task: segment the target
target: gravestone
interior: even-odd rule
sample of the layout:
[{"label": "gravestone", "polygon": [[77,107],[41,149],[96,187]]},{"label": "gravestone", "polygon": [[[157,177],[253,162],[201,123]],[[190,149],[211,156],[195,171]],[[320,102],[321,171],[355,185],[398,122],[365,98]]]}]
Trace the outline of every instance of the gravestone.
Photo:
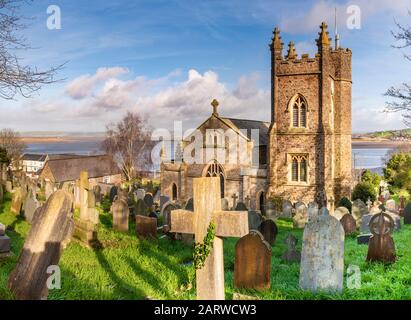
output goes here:
[{"label": "gravestone", "polygon": [[186,207],[185,205],[185,210],[192,211],[194,211],[194,205],[193,198],[190,198],[187,202]]},{"label": "gravestone", "polygon": [[296,206],[295,210],[295,214],[293,218],[293,224],[294,228],[296,228],[300,229],[304,228],[307,222],[308,218],[308,211],[306,206],[302,203],[297,203]]},{"label": "gravestone", "polygon": [[356,221],[351,214],[348,213],[341,218],[340,222],[343,227],[345,234],[345,235],[349,235],[355,233],[357,229]]},{"label": "gravestone", "polygon": [[287,248],[286,252],[282,255],[282,260],[289,263],[300,263],[301,259],[301,252],[299,252],[296,248],[298,241],[299,240],[290,233],[286,238],[284,242],[286,243],[287,247]]},{"label": "gravestone", "polygon": [[293,216],[293,206],[291,202],[287,200],[284,200],[282,206],[282,216],[286,218],[292,218]]},{"label": "gravestone", "polygon": [[221,207],[223,211],[229,211],[229,203],[227,199],[223,198],[221,200]]},{"label": "gravestone", "polygon": [[238,202],[235,208],[235,211],[248,211],[248,209],[245,204],[246,203],[240,202]]},{"label": "gravestone", "polygon": [[401,227],[401,217],[395,213],[389,212],[388,211],[386,212],[389,216],[390,215],[394,222],[394,229],[393,231],[395,232],[400,231]]},{"label": "gravestone", "polygon": [[140,215],[141,216],[148,216],[150,212],[149,208],[144,201],[144,200],[139,199],[136,204],[134,210],[134,215],[136,216]]},{"label": "gravestone", "polygon": [[160,208],[162,211],[163,206],[170,201],[170,198],[166,196],[160,196]]},{"label": "gravestone", "polygon": [[357,225],[357,227],[360,227],[361,225],[361,220],[363,216],[369,213],[367,207],[362,200],[358,199],[352,202],[352,215],[356,221]]},{"label": "gravestone", "polygon": [[346,215],[351,213],[349,211],[347,208],[343,207],[338,207],[334,212],[332,215],[337,219],[340,220]]},{"label": "gravestone", "polygon": [[157,219],[139,215],[137,215],[136,218],[136,233],[138,237],[146,239],[155,239],[157,236]]},{"label": "gravestone", "polygon": [[93,190],[89,190],[88,192],[88,196],[87,200],[88,206],[87,211],[88,209],[88,218],[92,223],[97,225],[99,222],[99,213],[96,207],[96,198],[95,194]]},{"label": "gravestone", "polygon": [[251,210],[247,212],[249,213],[248,214],[249,230],[258,230],[261,224],[264,220],[264,219],[260,213],[256,211]]},{"label": "gravestone", "polygon": [[241,238],[237,243],[235,247],[234,281],[234,288],[241,288],[259,290],[266,290],[270,288],[271,284],[271,246],[267,243],[259,232],[254,230],[249,234]]},{"label": "gravestone", "polygon": [[171,228],[171,211],[174,210],[178,209],[178,206],[174,204],[170,203],[167,203],[163,208],[162,215],[164,218],[164,224],[170,226]]},{"label": "gravestone", "polygon": [[342,292],[343,288],[344,260],[344,243],[345,237],[344,230],[340,222],[336,218],[331,216],[326,208],[322,208],[316,220],[308,223],[305,228],[303,238],[302,254],[300,272],[300,287],[304,290],[315,292],[321,291],[330,292]]},{"label": "gravestone", "polygon": [[52,195],[54,191],[54,187],[52,182],[48,181],[46,181],[45,184],[45,194],[46,200]]},{"label": "gravestone", "polygon": [[136,201],[140,200],[144,200],[144,198],[146,194],[145,190],[140,188],[141,189],[137,189],[135,193],[136,199]]},{"label": "gravestone", "polygon": [[4,236],[6,231],[6,226],[4,224],[0,223],[0,236]]},{"label": "gravestone", "polygon": [[405,201],[405,197],[403,196],[401,196],[400,199],[399,211],[399,215],[402,217],[404,217]]},{"label": "gravestone", "polygon": [[269,219],[262,222],[259,228],[259,232],[262,234],[266,242],[272,247],[275,243],[278,232],[278,228],[274,221],[270,219]]},{"label": "gravestone", "polygon": [[0,183],[0,204],[3,203],[4,197],[4,193],[2,185]]},{"label": "gravestone", "polygon": [[95,185],[97,186],[94,186],[93,190],[95,198],[96,204],[99,205],[101,204],[103,197],[102,193],[102,189],[100,185]]},{"label": "gravestone", "polygon": [[6,192],[11,193],[13,190],[12,182],[10,181],[6,181],[5,187],[6,191]]},{"label": "gravestone", "polygon": [[369,224],[371,220],[374,215],[372,214],[368,214],[363,216],[361,226],[361,230],[360,228],[361,233],[365,234],[369,234],[370,233]]},{"label": "gravestone", "polygon": [[6,226],[0,223],[0,258],[4,258],[12,256],[10,251],[11,249],[11,241],[9,237],[5,234],[6,230]]},{"label": "gravestone", "polygon": [[118,188],[117,186],[113,186],[110,190],[109,196],[110,202],[113,202],[115,197],[116,195],[117,197],[118,192]]},{"label": "gravestone", "polygon": [[24,214],[26,221],[30,224],[32,224],[34,216],[34,214],[36,211],[41,205],[39,201],[36,198],[35,193],[34,195],[32,191],[30,191],[25,202],[24,209]]},{"label": "gravestone", "polygon": [[48,267],[54,265],[58,265],[63,250],[70,238],[73,230],[72,209],[72,202],[71,198],[66,192],[59,190],[52,195],[46,203],[38,216],[34,219],[33,224],[26,239],[16,267],[10,275],[8,283],[9,288],[18,300],[35,300],[46,299],[48,295],[47,279],[51,276],[47,272]]},{"label": "gravestone", "polygon": [[382,208],[381,212],[373,217],[370,222],[370,229],[372,236],[369,241],[368,253],[366,260],[368,262],[374,262],[391,263],[395,262],[396,258],[395,246],[394,241],[391,235],[394,229],[394,222],[390,215],[386,214],[385,209],[386,208]]},{"label": "gravestone", "polygon": [[144,203],[145,203],[147,207],[151,208],[153,206],[154,202],[153,197],[151,193],[147,193],[144,198]]},{"label": "gravestone", "polygon": [[223,238],[232,237],[242,237],[248,234],[249,229],[248,222],[248,212],[243,212],[221,211],[221,201],[220,178],[216,177],[209,178],[193,178],[194,213],[190,211],[178,210],[172,211],[171,232],[175,233],[194,234],[196,243],[203,243],[205,236],[212,220],[216,227],[213,247],[205,260],[204,265],[196,271],[196,287],[198,300],[225,300],[224,273]]},{"label": "gravestone", "polygon": [[20,214],[22,207],[23,198],[21,197],[23,196],[22,193],[21,187],[17,187],[19,188],[16,188],[12,196],[11,208],[11,212],[17,215],[21,215]]},{"label": "gravestone", "polygon": [[129,228],[129,208],[127,203],[122,199],[119,199],[114,202],[112,207],[113,221],[113,229],[117,231],[124,232],[128,232]]},{"label": "gravestone", "polygon": [[231,198],[233,199],[233,204],[232,208],[233,210],[235,209],[237,205],[237,200],[240,198],[236,195],[238,194],[233,194]]},{"label": "gravestone", "polygon": [[409,202],[405,208],[404,211],[404,224],[406,225],[411,224],[411,202]]},{"label": "gravestone", "polygon": [[318,217],[319,212],[318,203],[316,202],[310,202],[308,205],[308,215],[307,222],[316,221],[316,220]]},{"label": "gravestone", "polygon": [[388,201],[387,199],[385,206],[386,206],[386,210],[392,212],[396,212],[397,210],[395,200],[391,199],[389,199]]}]

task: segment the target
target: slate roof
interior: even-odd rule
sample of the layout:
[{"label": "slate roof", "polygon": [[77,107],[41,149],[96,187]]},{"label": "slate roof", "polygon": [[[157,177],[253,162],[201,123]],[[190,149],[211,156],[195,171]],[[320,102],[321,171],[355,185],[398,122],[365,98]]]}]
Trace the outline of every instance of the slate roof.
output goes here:
[{"label": "slate roof", "polygon": [[241,119],[229,118],[221,117],[221,119],[225,121],[231,125],[232,126],[236,127],[240,130],[247,130],[247,136],[250,140],[252,138],[251,135],[253,129],[259,130],[259,143],[255,145],[264,146],[268,145],[268,133],[271,123],[262,121]]},{"label": "slate roof", "polygon": [[100,155],[98,156],[79,156],[71,158],[59,159],[51,160],[47,161],[41,173],[40,177],[49,179],[56,183],[71,181],[75,181],[79,179],[81,171],[87,171],[89,175],[89,178],[97,178],[114,175],[121,174],[121,172],[117,164],[113,160],[111,156],[105,155]]},{"label": "slate roof", "polygon": [[22,161],[37,161],[42,162],[40,161],[45,161],[47,156],[46,154],[24,154],[21,158]]}]

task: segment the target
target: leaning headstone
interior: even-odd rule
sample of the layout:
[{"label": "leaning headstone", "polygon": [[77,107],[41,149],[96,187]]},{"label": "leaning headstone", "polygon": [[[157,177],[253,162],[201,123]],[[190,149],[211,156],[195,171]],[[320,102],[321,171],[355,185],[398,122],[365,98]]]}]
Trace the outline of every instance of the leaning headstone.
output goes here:
[{"label": "leaning headstone", "polygon": [[119,199],[114,202],[112,207],[113,221],[113,229],[117,231],[124,232],[128,232],[129,228],[129,208],[127,203],[122,199]]},{"label": "leaning headstone", "polygon": [[24,209],[24,214],[26,221],[30,224],[32,224],[34,218],[34,214],[37,209],[41,206],[40,202],[37,200],[35,194],[34,195],[32,191],[30,191],[25,202]]},{"label": "leaning headstone", "polygon": [[249,234],[241,238],[237,243],[235,247],[234,281],[234,288],[242,288],[258,290],[266,290],[270,288],[271,284],[271,254],[272,254],[270,245],[265,241],[263,237],[259,232],[254,230]]},{"label": "leaning headstone", "polygon": [[404,224],[409,225],[407,224],[411,224],[411,202],[409,202],[405,208],[404,211]]},{"label": "leaning headstone", "polygon": [[308,212],[307,208],[304,203],[299,203],[298,205],[297,203],[295,210],[295,214],[293,218],[293,224],[294,228],[296,228],[300,229],[304,228],[307,222],[308,218]]},{"label": "leaning headstone", "polygon": [[270,219],[269,219],[262,222],[259,228],[259,232],[262,234],[266,242],[272,247],[275,243],[278,232],[278,228],[274,221]]},{"label": "leaning headstone", "polygon": [[63,249],[70,238],[73,230],[72,209],[72,202],[71,198],[66,192],[59,190],[50,197],[39,214],[35,219],[27,237],[17,265],[9,277],[8,286],[17,299],[22,300],[34,300],[47,299],[48,293],[47,281],[50,276],[47,269],[51,266],[58,265]]},{"label": "leaning headstone", "polygon": [[194,211],[194,205],[193,198],[190,198],[187,202],[185,208],[185,210],[192,211]]},{"label": "leaning headstone", "polygon": [[139,199],[136,204],[134,210],[134,215],[136,216],[140,215],[141,216],[148,216],[150,212],[149,208],[144,201],[144,200]]},{"label": "leaning headstone", "polygon": [[136,217],[136,232],[137,236],[142,238],[149,239],[155,239],[157,236],[157,219],[138,215]]},{"label": "leaning headstone", "polygon": [[11,208],[11,212],[19,216],[22,208],[23,197],[22,199],[22,191],[20,187],[17,187],[12,196]]},{"label": "leaning headstone", "polygon": [[384,209],[382,209],[380,214],[375,215],[370,222],[370,228],[372,235],[371,239],[370,237],[368,252],[366,262],[374,262],[391,263],[395,262],[396,258],[395,246],[394,241],[391,235],[394,229],[394,222],[390,215],[386,214]]},{"label": "leaning headstone", "polygon": [[338,207],[334,212],[332,215],[337,219],[340,220],[346,215],[351,213],[349,211],[346,207]]},{"label": "leaning headstone", "polygon": [[236,204],[235,211],[248,211],[248,209],[245,204],[246,203],[240,202],[239,202]]},{"label": "leaning headstone", "polygon": [[252,210],[248,211],[249,230],[258,230],[261,224],[264,220],[264,219],[261,214],[257,211],[253,211]]},{"label": "leaning headstone", "polygon": [[296,248],[298,240],[296,237],[294,237],[290,232],[286,238],[284,242],[285,242],[287,246],[287,251],[283,254],[282,258],[285,262],[292,263],[300,263],[301,259],[301,252],[299,252]]},{"label": "leaning headstone", "polygon": [[315,292],[321,291],[332,292],[342,292],[343,288],[344,262],[344,243],[345,237],[344,230],[340,222],[335,218],[331,216],[326,208],[321,209],[317,219],[307,224],[304,231],[301,265],[300,270],[300,287],[304,290]]},{"label": "leaning headstone", "polygon": [[340,222],[343,227],[345,234],[345,235],[349,235],[355,233],[357,229],[356,221],[351,214],[348,213],[341,218]]}]

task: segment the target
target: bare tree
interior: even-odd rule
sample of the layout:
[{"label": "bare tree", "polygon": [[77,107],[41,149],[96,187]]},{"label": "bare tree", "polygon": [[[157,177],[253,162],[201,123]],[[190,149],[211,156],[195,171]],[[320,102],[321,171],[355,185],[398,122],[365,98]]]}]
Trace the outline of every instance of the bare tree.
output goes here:
[{"label": "bare tree", "polygon": [[19,160],[24,151],[26,147],[26,146],[21,137],[19,133],[14,131],[11,129],[4,129],[0,131],[0,149],[2,149],[6,150],[8,158],[14,163]]},{"label": "bare tree", "polygon": [[[389,88],[385,94],[385,95],[394,99],[393,101],[387,102],[387,106],[386,110],[389,112],[401,112],[403,116],[405,124],[409,127],[411,127],[411,83],[404,82],[401,87],[397,88],[393,87]],[[393,47],[403,49],[411,46],[411,26],[403,26],[396,22],[398,30],[397,32],[392,32],[395,39],[402,44]],[[404,54],[405,58],[411,61],[411,54]],[[409,12],[410,18],[411,16],[411,12]]]},{"label": "bare tree", "polygon": [[62,65],[45,70],[39,70],[35,67],[24,65],[22,63],[22,59],[18,57],[16,53],[22,50],[26,50],[30,49],[27,40],[18,33],[27,27],[27,19],[19,13],[22,4],[30,2],[27,0],[0,0],[0,97],[4,99],[12,99],[18,94],[24,97],[29,97],[35,92],[39,90],[43,85],[52,83],[56,81],[54,78],[57,71],[61,69]]},{"label": "bare tree", "polygon": [[153,144],[151,140],[151,129],[146,125],[146,121],[136,114],[129,112],[118,124],[111,124],[107,126],[105,139],[102,144],[103,148],[107,154],[112,155],[114,159],[118,162],[127,181],[131,181],[136,178],[141,178],[143,172],[149,169],[151,165],[151,152]]}]

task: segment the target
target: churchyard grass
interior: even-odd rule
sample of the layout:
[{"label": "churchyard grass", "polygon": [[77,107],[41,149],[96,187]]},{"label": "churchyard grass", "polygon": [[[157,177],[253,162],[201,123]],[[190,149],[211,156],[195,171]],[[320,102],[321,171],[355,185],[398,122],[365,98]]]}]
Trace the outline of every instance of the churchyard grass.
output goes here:
[{"label": "churchyard grass", "polygon": [[[186,262],[192,261],[192,249],[178,242],[172,242],[166,239],[156,240],[140,240],[136,238],[134,221],[130,218],[130,228],[128,233],[115,232],[111,228],[111,216],[106,212],[101,212],[98,237],[104,248],[103,250],[89,250],[74,241],[68,245],[60,261],[62,280],[62,290],[50,290],[49,300],[78,299],[101,299],[105,300],[132,299],[195,299],[194,287],[186,291],[185,286],[194,267]],[[281,261],[281,257],[286,249],[285,239],[289,232],[299,239],[297,249],[301,250],[302,230],[292,230],[292,220],[282,219],[277,222],[279,233],[272,252],[271,289],[263,292],[233,289],[235,245],[238,239],[226,239],[224,244],[226,293],[226,299],[232,299],[234,291],[264,299],[411,299],[411,252],[410,248],[411,226],[402,226],[401,231],[394,234],[398,258],[397,262],[390,266],[366,263],[367,246],[358,246],[354,236],[347,237],[345,247],[345,269],[350,265],[358,265],[362,273],[362,285],[360,289],[348,289],[346,285],[342,294],[335,295],[325,294],[314,294],[299,290],[299,264],[287,264]],[[15,231],[6,233],[12,238],[12,251],[17,254],[23,246],[24,238],[28,234],[29,226],[24,220],[18,219],[10,212],[10,196],[7,194],[5,203],[0,206],[0,221]],[[0,262],[0,299],[12,299],[11,295],[7,288],[7,280],[17,261],[17,256]]]}]

